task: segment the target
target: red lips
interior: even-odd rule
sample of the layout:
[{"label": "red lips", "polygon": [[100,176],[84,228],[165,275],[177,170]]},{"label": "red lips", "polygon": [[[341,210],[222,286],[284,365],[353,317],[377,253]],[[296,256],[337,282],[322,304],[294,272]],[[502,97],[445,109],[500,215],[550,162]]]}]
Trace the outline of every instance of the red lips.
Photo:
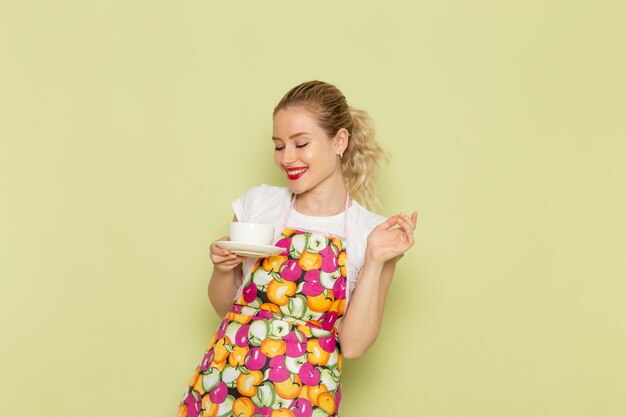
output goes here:
[{"label": "red lips", "polygon": [[286,169],[288,179],[291,180],[296,180],[298,179],[308,171],[308,167],[293,167],[295,168],[290,168]]}]

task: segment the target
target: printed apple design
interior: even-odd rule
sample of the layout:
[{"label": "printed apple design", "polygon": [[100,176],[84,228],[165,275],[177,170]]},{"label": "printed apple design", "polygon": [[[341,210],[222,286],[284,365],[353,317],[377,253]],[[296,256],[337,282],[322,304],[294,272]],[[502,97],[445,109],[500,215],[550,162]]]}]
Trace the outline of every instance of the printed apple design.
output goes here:
[{"label": "printed apple design", "polygon": [[328,330],[332,330],[338,318],[338,313],[334,311],[329,311],[324,313],[320,316],[319,321],[321,324],[323,329]]},{"label": "printed apple design", "polygon": [[286,400],[291,400],[297,398],[301,394],[303,385],[298,375],[292,375],[284,381],[280,382],[274,383],[275,391],[278,397],[277,399],[280,403],[281,407],[290,402]]},{"label": "printed apple design", "polygon": [[249,343],[255,346],[260,346],[263,340],[266,338],[270,331],[270,325],[268,320],[264,319],[262,320],[257,320],[252,323],[249,328],[248,335]]},{"label": "printed apple design", "polygon": [[285,367],[285,356],[283,355],[272,357],[269,364],[270,368],[268,375],[269,380],[273,382],[280,382],[284,381],[289,378],[290,374],[289,370]]},{"label": "printed apple design", "polygon": [[287,335],[282,339],[286,342],[286,355],[289,357],[296,358],[301,356],[307,353],[307,338],[299,329],[295,329]]},{"label": "printed apple design", "polygon": [[339,381],[339,378],[336,377],[330,369],[325,368],[321,370],[320,377],[321,383],[325,385],[329,392],[335,392],[337,389]]},{"label": "printed apple design", "polygon": [[293,413],[295,417],[312,417],[313,411],[313,407],[311,403],[308,399],[304,398],[297,398],[290,404],[289,408]]},{"label": "printed apple design", "polygon": [[195,417],[199,416],[202,410],[201,398],[198,392],[194,390],[190,390],[183,402],[187,405],[187,417]]},{"label": "printed apple design", "polygon": [[276,396],[273,384],[267,380],[257,388],[256,393],[251,399],[256,406],[260,408],[268,407],[272,407],[272,406],[276,400]]},{"label": "printed apple design", "polygon": [[327,246],[319,252],[322,257],[321,271],[329,273],[335,272],[339,267],[338,263],[338,259],[333,250],[331,246]]},{"label": "printed apple design", "polygon": [[267,310],[261,309],[263,310],[259,310],[255,315],[256,317],[252,319],[254,320],[261,319],[272,319],[273,317],[273,311]]},{"label": "printed apple design", "polygon": [[219,385],[221,378],[221,372],[219,369],[211,367],[205,372],[202,377],[202,387],[205,392],[209,392]]},{"label": "printed apple design", "polygon": [[291,237],[291,246],[289,251],[292,258],[297,259],[299,258],[301,253],[305,250],[306,244],[307,239],[305,234],[298,234]]},{"label": "printed apple design", "polygon": [[255,408],[254,417],[260,416],[265,417],[270,417],[273,411],[274,410],[270,407],[257,407],[255,404]]},{"label": "printed apple design", "polygon": [[329,335],[331,334],[331,332],[327,330],[325,330],[319,327],[310,327],[311,334],[313,337],[318,339]]},{"label": "printed apple design", "polygon": [[210,348],[205,354],[199,365],[199,369],[202,373],[203,372],[210,368],[209,367],[214,357],[214,350]]},{"label": "printed apple design", "polygon": [[303,364],[307,363],[307,357],[304,353],[303,355],[298,357],[294,357],[286,356],[285,359],[285,366],[291,374],[298,374]]},{"label": "printed apple design", "polygon": [[221,374],[222,381],[226,383],[226,385],[230,388],[234,388],[236,385],[236,381],[241,372],[239,369],[226,365],[224,369]]},{"label": "printed apple design", "polygon": [[233,404],[235,400],[234,396],[230,395],[228,395],[225,400],[219,406],[216,417],[228,417],[232,416],[232,410]]},{"label": "printed apple design", "polygon": [[295,281],[299,279],[302,274],[303,270],[298,264],[298,260],[294,259],[291,259],[285,262],[281,268],[280,277],[286,280],[291,281]]},{"label": "printed apple design", "polygon": [[281,320],[272,320],[270,323],[270,328],[269,337],[276,339],[281,339],[289,333],[291,329],[291,324],[285,321]]},{"label": "printed apple design", "polygon": [[282,313],[287,316],[298,318],[303,318],[307,310],[306,299],[303,295],[297,294],[289,299],[286,306],[279,306]]},{"label": "printed apple design", "polygon": [[317,296],[323,293],[325,289],[323,285],[320,282],[320,270],[314,269],[306,272],[304,276],[304,284],[302,288],[302,293],[307,296]]},{"label": "printed apple design", "polygon": [[336,348],[336,338],[334,334],[333,334],[326,336],[319,339],[318,340],[320,347],[324,350],[330,353],[334,352]]},{"label": "printed apple design", "polygon": [[228,351],[229,351],[228,360],[229,365],[234,368],[238,366],[244,365],[245,356],[250,350],[248,346],[244,347],[240,347],[235,345],[236,346],[229,346]]},{"label": "printed apple design", "polygon": [[227,336],[230,341],[234,341],[239,330],[242,326],[242,324],[238,322],[235,321],[231,321],[227,327],[225,334],[225,336]]},{"label": "printed apple design", "polygon": [[269,283],[273,278],[272,273],[266,271],[262,268],[257,268],[252,274],[252,280],[254,284],[260,287],[264,287],[269,284]]},{"label": "printed apple design", "polygon": [[325,365],[325,367],[332,369],[336,368],[338,365],[339,358],[340,354],[338,353],[336,354],[332,353],[329,358],[328,362]]},{"label": "printed apple design", "polygon": [[244,347],[248,346],[248,337],[250,325],[246,324],[239,327],[235,335],[235,336],[234,340],[236,345],[240,347]]},{"label": "printed apple design", "polygon": [[243,298],[246,303],[250,303],[254,301],[256,299],[257,295],[257,287],[254,282],[250,282],[250,284],[243,289],[242,294]]},{"label": "printed apple design", "polygon": [[346,297],[346,279],[342,276],[340,276],[335,282],[332,289],[335,299],[345,299]]},{"label": "printed apple design", "polygon": [[287,256],[292,243],[290,237],[286,237],[281,239],[273,246],[275,246],[279,247],[284,249],[283,250],[280,254],[280,255],[285,256]]},{"label": "printed apple design", "polygon": [[244,370],[238,377],[236,383],[236,388],[238,392],[242,395],[249,397],[256,395],[258,387],[263,381],[263,374],[259,371],[250,371]]},{"label": "printed apple design", "polygon": [[266,365],[267,358],[261,351],[259,347],[254,347],[247,353],[244,362],[247,369],[253,371],[262,369]]},{"label": "printed apple design", "polygon": [[290,297],[296,294],[297,287],[296,283],[291,281],[281,280],[280,283],[277,279],[270,282],[267,288],[267,296],[270,301],[279,306],[283,306],[287,305]]},{"label": "printed apple design", "polygon": [[217,330],[217,332],[216,339],[220,339],[225,335],[226,331],[229,321],[226,317],[220,324]]},{"label": "printed apple design", "polygon": [[315,368],[311,363],[307,362],[300,367],[298,374],[303,384],[310,386],[314,386],[319,384],[321,374],[319,369]]},{"label": "printed apple design", "polygon": [[339,383],[337,389],[335,393],[336,408],[338,411],[340,404],[342,395],[341,394],[341,383]]},{"label": "printed apple design", "polygon": [[323,409],[318,407],[314,409],[312,414],[311,417],[329,417],[329,413],[328,413]]},{"label": "printed apple design", "polygon": [[317,234],[311,234],[307,242],[306,247],[307,251],[314,253],[319,252],[328,247],[329,241],[325,236]]},{"label": "printed apple design", "polygon": [[209,391],[209,398],[213,404],[219,404],[223,403],[226,399],[228,395],[228,388],[225,382],[221,381],[213,390]]},{"label": "printed apple design", "polygon": [[339,270],[337,270],[333,272],[327,272],[321,271],[319,276],[319,280],[322,286],[327,289],[332,289],[334,286],[336,281],[341,275]]}]

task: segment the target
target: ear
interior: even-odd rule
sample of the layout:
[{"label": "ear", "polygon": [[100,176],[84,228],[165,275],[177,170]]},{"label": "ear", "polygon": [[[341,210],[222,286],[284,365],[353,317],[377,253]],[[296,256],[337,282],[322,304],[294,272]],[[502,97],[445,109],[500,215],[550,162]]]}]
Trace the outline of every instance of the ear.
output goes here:
[{"label": "ear", "polygon": [[349,136],[349,132],[344,128],[340,128],[337,133],[333,139],[334,147],[335,145],[335,150],[338,155],[344,153],[347,148],[348,144]]}]

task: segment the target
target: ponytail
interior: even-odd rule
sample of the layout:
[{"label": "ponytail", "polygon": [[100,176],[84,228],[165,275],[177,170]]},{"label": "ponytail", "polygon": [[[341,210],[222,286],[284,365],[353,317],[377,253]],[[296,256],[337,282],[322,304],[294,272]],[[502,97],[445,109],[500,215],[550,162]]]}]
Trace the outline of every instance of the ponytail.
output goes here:
[{"label": "ponytail", "polygon": [[358,201],[364,204],[367,208],[375,210],[380,208],[380,203],[376,191],[376,181],[381,163],[387,160],[388,156],[375,139],[374,122],[367,112],[350,106],[349,110],[352,118],[352,129],[344,156],[342,160],[342,169],[349,193]]}]

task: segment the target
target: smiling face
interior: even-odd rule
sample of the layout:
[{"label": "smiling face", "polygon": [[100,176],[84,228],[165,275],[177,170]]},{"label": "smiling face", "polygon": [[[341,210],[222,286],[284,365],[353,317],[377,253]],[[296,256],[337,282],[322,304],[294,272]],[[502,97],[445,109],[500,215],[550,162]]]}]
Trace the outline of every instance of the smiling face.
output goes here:
[{"label": "smiling face", "polygon": [[345,148],[346,143],[341,139],[348,134],[341,129],[334,138],[330,138],[308,111],[302,107],[291,106],[277,111],[274,117],[273,141],[275,145],[275,163],[287,178],[289,188],[293,193],[298,194],[313,190],[321,186],[331,189],[343,180],[339,155]]}]

